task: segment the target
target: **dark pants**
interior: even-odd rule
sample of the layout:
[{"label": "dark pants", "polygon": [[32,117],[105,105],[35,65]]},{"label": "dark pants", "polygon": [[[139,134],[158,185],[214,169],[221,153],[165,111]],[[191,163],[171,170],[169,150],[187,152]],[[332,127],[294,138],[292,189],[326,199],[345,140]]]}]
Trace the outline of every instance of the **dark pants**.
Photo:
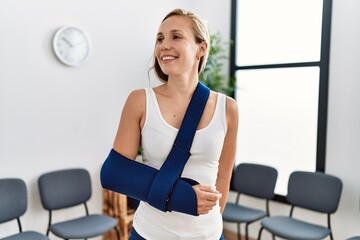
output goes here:
[{"label": "dark pants", "polygon": [[[142,237],[138,234],[134,228],[132,228],[130,235],[129,240],[146,240],[146,239]],[[224,240],[224,236],[222,235],[219,240]]]}]

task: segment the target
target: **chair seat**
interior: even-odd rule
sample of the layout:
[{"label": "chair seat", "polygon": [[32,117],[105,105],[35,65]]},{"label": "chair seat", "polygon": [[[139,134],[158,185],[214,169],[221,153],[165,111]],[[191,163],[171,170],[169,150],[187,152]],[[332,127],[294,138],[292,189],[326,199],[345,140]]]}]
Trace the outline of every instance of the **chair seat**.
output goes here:
[{"label": "chair seat", "polygon": [[346,240],[360,240],[360,236],[356,236],[354,237],[349,238]]},{"label": "chair seat", "polygon": [[232,203],[227,203],[224,210],[223,215],[223,220],[227,222],[236,222],[240,223],[247,222],[252,222],[263,218],[266,216],[266,212],[264,211],[246,207]]},{"label": "chair seat", "polygon": [[260,223],[264,228],[268,230],[277,236],[288,239],[297,240],[318,240],[324,238],[330,234],[330,230],[326,227],[305,222],[293,218],[282,216],[276,216],[265,219]]},{"label": "chair seat", "polygon": [[57,223],[53,224],[50,228],[51,232],[55,235],[61,238],[70,239],[81,239],[95,237],[101,235],[105,232],[115,227],[117,223],[115,219],[107,216],[94,214],[95,215],[91,215],[71,220]]},{"label": "chair seat", "polygon": [[7,237],[0,239],[3,240],[48,240],[50,239],[46,236],[37,232],[31,231],[25,231],[21,233],[20,233]]}]

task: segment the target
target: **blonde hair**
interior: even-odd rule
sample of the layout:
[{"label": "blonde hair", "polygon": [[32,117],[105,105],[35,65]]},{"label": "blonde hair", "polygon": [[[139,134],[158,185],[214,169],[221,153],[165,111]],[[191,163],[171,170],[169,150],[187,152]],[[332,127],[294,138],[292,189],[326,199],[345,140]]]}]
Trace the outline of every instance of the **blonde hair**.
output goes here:
[{"label": "blonde hair", "polygon": [[[200,44],[198,43],[206,42],[208,46],[206,53],[200,58],[199,62],[198,73],[200,74],[204,69],[208,58],[210,46],[210,39],[208,30],[205,22],[200,17],[189,11],[187,11],[183,9],[174,9],[174,10],[167,14],[162,21],[163,22],[167,19],[173,16],[181,16],[186,17],[191,20],[191,24],[196,43]],[[156,74],[156,75],[159,79],[159,80],[163,82],[167,82],[168,78],[168,74],[167,76],[161,69],[157,59],[154,52],[154,62],[152,68],[149,70],[154,69]]]}]

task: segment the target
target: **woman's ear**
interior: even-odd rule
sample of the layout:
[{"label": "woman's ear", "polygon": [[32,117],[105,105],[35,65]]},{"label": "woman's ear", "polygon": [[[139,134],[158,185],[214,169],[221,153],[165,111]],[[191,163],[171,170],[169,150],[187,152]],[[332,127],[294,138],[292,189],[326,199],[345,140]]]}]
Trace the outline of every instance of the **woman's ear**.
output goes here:
[{"label": "woman's ear", "polygon": [[206,53],[208,48],[208,44],[204,41],[200,43],[198,56],[201,57],[203,57]]}]

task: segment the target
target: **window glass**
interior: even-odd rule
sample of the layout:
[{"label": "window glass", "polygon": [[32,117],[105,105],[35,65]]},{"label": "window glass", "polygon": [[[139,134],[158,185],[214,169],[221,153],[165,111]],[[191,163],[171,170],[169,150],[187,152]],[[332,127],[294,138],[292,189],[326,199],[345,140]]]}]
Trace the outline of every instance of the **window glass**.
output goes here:
[{"label": "window glass", "polygon": [[241,66],[271,64],[305,62],[320,61],[321,40],[322,10],[323,0],[237,0],[237,10],[236,45],[237,51],[236,56],[236,65]]},{"label": "window glass", "polygon": [[235,97],[237,101],[239,109],[239,124],[237,154],[237,164],[241,162],[250,162],[268,165],[275,167],[279,173],[275,193],[285,196],[287,192],[287,184],[290,173],[295,170],[303,170],[316,171],[316,165],[317,133],[318,111],[319,79],[319,67],[294,67],[289,68],[243,70],[236,72],[237,86]]}]

